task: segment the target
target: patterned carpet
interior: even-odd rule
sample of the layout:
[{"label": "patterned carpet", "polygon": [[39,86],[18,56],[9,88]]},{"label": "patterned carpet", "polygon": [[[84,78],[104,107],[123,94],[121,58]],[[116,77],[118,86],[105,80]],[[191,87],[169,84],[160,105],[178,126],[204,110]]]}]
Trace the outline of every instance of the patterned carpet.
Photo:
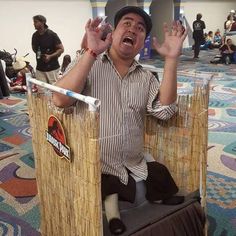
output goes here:
[{"label": "patterned carpet", "polygon": [[0,136],[1,140],[0,145],[0,221],[0,235],[8,236],[13,235],[32,236],[41,235],[38,231],[40,222],[39,221],[39,212],[38,205],[37,190],[34,169],[34,162],[32,150],[31,135],[28,116],[26,113],[27,109],[27,103],[24,95],[18,95],[16,94],[8,99],[4,99],[0,100]]},{"label": "patterned carpet", "polygon": [[[209,235],[236,236],[236,65],[213,65],[208,63],[217,52],[215,51],[201,51],[200,58],[198,61],[192,59],[192,51],[184,50],[178,70],[178,92],[182,94],[191,92],[192,86],[194,82],[194,77],[205,78],[209,78],[214,75],[211,81],[211,89],[209,105],[209,140],[208,163],[207,192],[208,196],[207,201],[207,206],[209,226]],[[27,109],[27,104],[25,99],[25,95],[14,94],[8,99],[4,99],[0,100],[0,202],[0,235],[32,236],[39,235],[40,218],[34,169],[34,164],[31,141],[31,133],[29,127],[29,120],[26,113]],[[162,75],[163,61],[154,56],[154,59],[144,62],[159,67],[159,75]]]}]

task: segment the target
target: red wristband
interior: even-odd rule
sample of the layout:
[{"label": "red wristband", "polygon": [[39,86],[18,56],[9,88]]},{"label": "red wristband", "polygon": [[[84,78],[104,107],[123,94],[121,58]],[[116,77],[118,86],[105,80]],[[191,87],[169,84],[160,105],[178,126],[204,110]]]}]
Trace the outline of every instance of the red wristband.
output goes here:
[{"label": "red wristband", "polygon": [[86,52],[89,52],[90,56],[91,54],[96,60],[97,56],[97,55],[92,49],[88,48],[87,47]]}]

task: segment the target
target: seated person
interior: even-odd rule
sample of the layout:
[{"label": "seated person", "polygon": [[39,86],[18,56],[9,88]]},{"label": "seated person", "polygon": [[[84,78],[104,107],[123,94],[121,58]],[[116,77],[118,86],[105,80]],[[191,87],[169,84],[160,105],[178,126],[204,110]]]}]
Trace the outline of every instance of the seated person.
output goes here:
[{"label": "seated person", "polygon": [[230,16],[229,14],[225,23],[224,22],[225,33],[227,33],[231,31],[232,26],[235,21],[234,22],[234,17],[231,13]]},{"label": "seated person", "polygon": [[213,32],[211,31],[209,31],[205,39],[205,44],[201,45],[200,49],[205,50],[209,49],[213,49],[214,47]]},{"label": "seated person", "polygon": [[59,77],[61,77],[66,70],[66,69],[71,62],[71,58],[70,55],[66,54],[65,56],[64,54],[62,65],[59,72]]},{"label": "seated person", "polygon": [[36,79],[35,71],[33,67],[31,65],[29,60],[25,55],[24,57],[20,57],[15,60],[18,61],[24,61],[26,63],[26,67],[29,71],[34,79],[35,77]]},{"label": "seated person", "polygon": [[[32,77],[35,77],[34,69],[33,68],[30,64],[28,60],[26,58],[22,57],[23,58],[18,58],[12,65],[14,70],[16,73],[16,77],[10,79],[9,82],[9,90],[12,92],[25,92],[27,91],[26,82],[26,73],[31,73]],[[38,86],[34,85],[32,87],[32,92],[36,92],[37,91],[37,87]]]},{"label": "seated person", "polygon": [[213,40],[213,44],[214,48],[219,48],[222,44],[222,37],[219,29],[217,29],[214,36]]},{"label": "seated person", "polygon": [[16,91],[25,92],[27,90],[26,87],[26,78],[25,74],[30,72],[30,71],[27,67],[27,65],[25,61],[21,60],[17,60],[17,61],[13,63],[13,68],[16,72],[17,73],[16,77],[11,80],[10,85],[10,90],[12,91]]},{"label": "seated person", "polygon": [[236,46],[233,44],[232,39],[228,38],[226,41],[226,43],[219,48],[220,52],[221,52],[222,58],[223,63],[229,64],[233,62],[235,63]]}]

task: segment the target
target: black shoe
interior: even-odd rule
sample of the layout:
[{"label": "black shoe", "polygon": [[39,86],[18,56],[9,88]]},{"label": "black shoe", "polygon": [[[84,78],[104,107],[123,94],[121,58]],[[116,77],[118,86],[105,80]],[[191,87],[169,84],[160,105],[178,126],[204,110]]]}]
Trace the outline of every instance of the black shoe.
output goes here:
[{"label": "black shoe", "polygon": [[164,199],[162,202],[163,204],[168,205],[176,205],[180,204],[184,202],[184,196],[173,196],[167,199]]},{"label": "black shoe", "polygon": [[110,220],[109,223],[109,228],[111,233],[115,235],[119,235],[123,233],[126,229],[126,228],[124,224],[121,220],[117,218],[114,218]]}]

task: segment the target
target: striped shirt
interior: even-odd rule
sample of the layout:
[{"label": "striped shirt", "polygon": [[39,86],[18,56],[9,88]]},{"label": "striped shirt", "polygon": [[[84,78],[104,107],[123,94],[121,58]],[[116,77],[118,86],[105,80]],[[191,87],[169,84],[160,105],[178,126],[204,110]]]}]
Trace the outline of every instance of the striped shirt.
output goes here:
[{"label": "striped shirt", "polygon": [[[151,72],[144,70],[138,62],[134,61],[128,72],[124,78],[121,77],[106,52],[97,59],[91,68],[83,94],[98,98],[101,102],[100,113],[100,152],[102,173],[117,176],[123,184],[128,184],[128,169],[137,177],[144,180],[147,178],[147,166],[143,148],[144,146],[143,140],[144,124],[144,119],[146,112],[160,119],[169,119],[176,111],[176,104],[172,104],[167,106],[162,106],[158,100],[159,82]],[[76,59],[69,67],[70,69],[76,63]]]}]

